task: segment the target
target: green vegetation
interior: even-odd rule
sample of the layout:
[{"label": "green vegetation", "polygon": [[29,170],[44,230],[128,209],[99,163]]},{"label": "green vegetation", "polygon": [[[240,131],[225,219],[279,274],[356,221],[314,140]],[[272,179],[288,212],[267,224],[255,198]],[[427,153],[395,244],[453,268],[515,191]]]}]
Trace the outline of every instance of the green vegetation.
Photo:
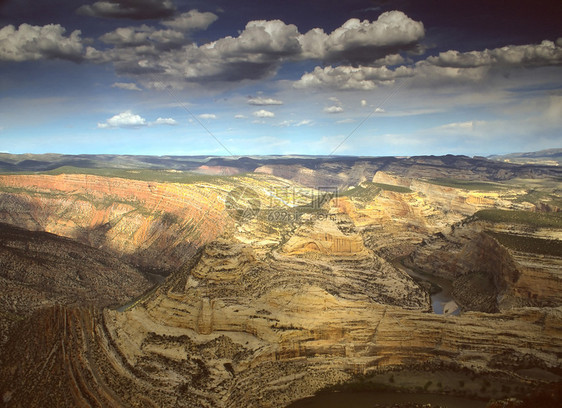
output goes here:
[{"label": "green vegetation", "polygon": [[493,191],[502,190],[506,188],[504,185],[497,183],[481,181],[476,181],[462,180],[447,178],[436,178],[427,180],[429,183],[442,186],[454,188],[467,190],[488,191]]},{"label": "green vegetation", "polygon": [[562,213],[547,213],[541,212],[519,211],[493,209],[479,210],[474,215],[477,219],[485,221],[493,222],[512,223],[526,225],[534,227],[557,228],[562,228]]},{"label": "green vegetation", "polygon": [[66,196],[66,193],[51,191],[39,191],[29,188],[20,187],[0,186],[0,192],[12,194],[22,194],[35,197],[38,196],[50,198],[55,198],[62,197]]},{"label": "green vegetation", "polygon": [[358,199],[364,201],[370,201],[377,197],[381,189],[373,186],[364,187],[362,186],[357,186],[349,189],[338,194],[341,196]]},{"label": "green vegetation", "polygon": [[180,221],[179,217],[175,214],[168,212],[164,212],[162,216],[162,223],[168,226],[175,225],[173,224],[178,224]]},{"label": "green vegetation", "polygon": [[410,188],[406,187],[393,185],[381,183],[370,183],[377,187],[383,190],[391,191],[399,193],[412,193],[412,191]]},{"label": "green vegetation", "polygon": [[561,190],[562,177],[548,177],[546,178],[535,178],[531,179],[525,178],[516,178],[508,180],[502,183],[514,188],[521,188],[534,190],[547,191]]},{"label": "green vegetation", "polygon": [[537,204],[541,202],[557,207],[562,207],[562,198],[555,194],[549,192],[532,189],[527,192],[527,193],[516,198],[514,201],[520,203],[524,202],[528,202],[533,204]]},{"label": "green vegetation", "polygon": [[486,233],[494,238],[504,246],[513,250],[529,253],[547,255],[562,256],[562,241],[557,240],[543,239],[498,232],[487,231]]},{"label": "green vegetation", "polygon": [[100,168],[82,168],[70,166],[63,166],[53,170],[42,172],[32,172],[2,173],[9,175],[19,175],[42,174],[50,175],[73,174],[84,174],[108,177],[112,177],[144,181],[165,182],[187,184],[191,184],[201,182],[214,182],[234,177],[239,177],[243,175],[229,176],[207,175],[185,171],[165,170],[143,169]]},{"label": "green vegetation", "polygon": [[328,193],[319,191],[317,195],[313,198],[311,200],[310,204],[306,205],[298,206],[305,212],[316,212],[316,210],[320,209],[333,198],[335,197],[335,193]]},{"label": "green vegetation", "polygon": [[380,183],[364,182],[360,185],[352,188],[339,194],[342,196],[346,196],[351,198],[355,198],[364,201],[370,201],[377,197],[381,190],[391,191],[399,193],[410,193],[413,191],[406,187]]},{"label": "green vegetation", "polygon": [[78,201],[85,201],[90,203],[97,209],[105,209],[116,203],[124,204],[133,207],[133,211],[137,211],[141,214],[146,215],[157,215],[162,213],[160,211],[156,212],[147,210],[138,200],[121,198],[117,196],[110,195],[106,195],[102,197],[87,193],[70,193],[59,191],[50,191],[38,190],[31,188],[18,187],[0,186],[0,193],[16,194],[45,199],[54,199],[63,198],[67,200],[72,199]]}]

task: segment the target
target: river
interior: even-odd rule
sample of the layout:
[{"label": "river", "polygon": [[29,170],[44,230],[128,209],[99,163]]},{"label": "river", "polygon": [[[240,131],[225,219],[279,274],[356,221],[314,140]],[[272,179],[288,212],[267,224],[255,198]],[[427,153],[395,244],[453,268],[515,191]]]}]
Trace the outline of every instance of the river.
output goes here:
[{"label": "river", "polygon": [[141,299],[145,298],[149,294],[153,292],[157,287],[165,281],[166,277],[162,275],[148,272],[144,272],[145,277],[154,284],[153,287],[146,292],[130,300],[124,304],[120,306],[115,308],[118,312],[123,312],[127,310]]},{"label": "river", "polygon": [[439,288],[439,290],[432,294],[430,296],[433,312],[437,314],[456,315],[460,314],[460,309],[454,299],[452,292],[453,289],[451,281],[444,278],[439,277],[419,272],[410,269],[404,266],[401,258],[393,262],[394,266],[406,273],[415,280],[422,280],[430,282],[434,286]]}]

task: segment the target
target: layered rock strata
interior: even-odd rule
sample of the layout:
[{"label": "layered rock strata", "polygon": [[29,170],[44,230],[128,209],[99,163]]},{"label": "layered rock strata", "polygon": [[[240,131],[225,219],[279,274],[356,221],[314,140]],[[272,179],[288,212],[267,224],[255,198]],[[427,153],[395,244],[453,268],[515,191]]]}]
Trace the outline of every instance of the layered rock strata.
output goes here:
[{"label": "layered rock strata", "polygon": [[225,201],[230,191],[241,185],[247,186],[258,195],[264,206],[271,200],[267,192],[293,188],[292,183],[270,176],[262,176],[216,179],[213,183],[195,182],[188,184],[166,183],[78,174],[64,174],[59,176],[37,175],[0,176],[0,221],[31,230],[44,231],[78,240],[89,245],[107,250],[146,270],[167,274],[181,266],[192,256],[196,249],[233,227],[234,223],[225,207]]},{"label": "layered rock strata", "polygon": [[[89,405],[125,406],[278,407],[310,395],[323,388],[370,372],[422,364],[435,367],[446,366],[511,376],[518,381],[541,382],[523,371],[530,365],[553,377],[560,373],[562,341],[562,311],[561,307],[517,308],[495,314],[468,312],[456,317],[426,313],[430,302],[426,293],[406,275],[375,255],[364,246],[338,246],[339,239],[356,242],[356,231],[343,231],[335,222],[311,218],[296,226],[289,236],[272,234],[262,247],[237,240],[236,234],[226,236],[208,245],[181,270],[174,274],[152,294],[125,312],[54,309],[36,317],[44,326],[39,334],[23,323],[15,331],[45,344],[38,350],[29,342],[10,342],[2,363],[4,377],[0,390],[8,404],[34,403],[38,400],[63,406],[84,406]],[[25,390],[41,372],[41,365],[55,369],[53,378],[39,378],[37,392],[29,395]],[[26,356],[33,349],[36,357],[21,364],[10,356]],[[73,392],[64,396],[56,384],[66,384]],[[48,387],[54,387],[49,394],[39,393]],[[299,245],[316,241],[317,246]]]},{"label": "layered rock strata", "polygon": [[199,186],[169,184],[85,175],[31,176],[0,176],[0,185],[3,191],[0,200],[0,220],[32,230],[42,230],[81,241],[93,246],[104,248],[129,259],[141,267],[167,273],[185,262],[192,250],[217,236],[225,227],[227,220],[222,214],[224,206],[217,196],[216,190]]},{"label": "layered rock strata", "polygon": [[[476,219],[460,224],[448,234],[437,234],[425,240],[406,260],[406,265],[424,272],[450,279],[456,287],[454,293],[465,310],[476,310],[495,312],[499,309],[509,309],[515,306],[556,306],[562,304],[562,233],[559,229],[529,227],[524,225],[493,223]],[[519,248],[511,246],[511,240],[534,244],[538,247]],[[541,249],[547,249],[546,253],[541,253]]]}]

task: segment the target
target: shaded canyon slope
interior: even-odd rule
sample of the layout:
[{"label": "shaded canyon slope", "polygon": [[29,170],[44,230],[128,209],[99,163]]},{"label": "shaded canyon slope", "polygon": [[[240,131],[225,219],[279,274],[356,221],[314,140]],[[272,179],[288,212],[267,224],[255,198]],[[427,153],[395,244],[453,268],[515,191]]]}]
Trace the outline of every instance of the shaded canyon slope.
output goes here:
[{"label": "shaded canyon slope", "polygon": [[[414,158],[276,159],[269,162],[254,158],[243,161],[245,175],[177,180],[137,180],[147,173],[127,173],[127,178],[96,174],[0,175],[0,220],[35,231],[47,231],[93,246],[143,269],[169,275],[164,282],[123,311],[74,303],[38,308],[26,318],[11,323],[10,337],[0,355],[0,393],[6,406],[75,406],[280,407],[337,384],[358,381],[376,373],[421,367],[499,377],[527,390],[562,380],[562,228],[559,169],[542,166],[521,166],[455,156]],[[409,276],[408,270],[448,280],[461,311],[459,316],[434,314],[427,285]],[[206,166],[236,166],[236,160],[217,159]],[[508,391],[489,389],[484,397],[510,397]],[[340,188],[328,195],[311,187]]]},{"label": "shaded canyon slope", "polygon": [[77,306],[91,305],[101,307],[118,305],[147,291],[153,286],[139,271],[107,252],[50,233],[29,231],[5,224],[0,224],[0,278],[2,295],[0,299],[0,324],[2,335],[0,344],[6,341],[9,330],[15,323],[28,317],[36,310],[58,304]]}]

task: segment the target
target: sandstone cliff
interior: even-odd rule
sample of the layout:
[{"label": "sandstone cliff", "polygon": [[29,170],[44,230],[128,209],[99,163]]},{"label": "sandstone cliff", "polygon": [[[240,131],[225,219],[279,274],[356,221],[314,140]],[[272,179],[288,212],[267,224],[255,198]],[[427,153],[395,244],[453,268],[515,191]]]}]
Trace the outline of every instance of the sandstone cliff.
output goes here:
[{"label": "sandstone cliff", "polygon": [[31,230],[44,231],[75,239],[89,245],[107,250],[146,270],[166,275],[180,267],[192,256],[196,249],[233,227],[234,223],[225,207],[226,196],[237,186],[244,185],[256,192],[264,205],[271,199],[265,194],[266,190],[287,189],[292,186],[288,181],[268,176],[260,176],[218,179],[213,182],[194,182],[190,184],[166,183],[78,174],[63,174],[58,176],[36,175],[0,176],[0,221]]},{"label": "sandstone cliff", "polygon": [[[423,242],[411,255],[407,260],[407,265],[435,275],[441,276],[456,282],[455,295],[466,310],[479,310],[493,312],[501,308],[508,309],[514,306],[556,306],[562,304],[562,232],[556,228],[537,228],[515,223],[505,224],[479,220],[477,218],[458,225],[448,234],[437,234]],[[523,242],[527,247],[518,247],[513,244],[514,239],[516,243]]]},{"label": "sandstone cliff", "polygon": [[104,248],[127,258],[142,267],[168,273],[186,260],[195,248],[214,238],[224,229],[227,221],[221,214],[224,207],[215,190],[200,186],[180,185],[84,175],[41,176],[0,176],[0,185],[3,191],[0,200],[0,220],[34,230],[42,230],[75,239],[93,246]]}]

